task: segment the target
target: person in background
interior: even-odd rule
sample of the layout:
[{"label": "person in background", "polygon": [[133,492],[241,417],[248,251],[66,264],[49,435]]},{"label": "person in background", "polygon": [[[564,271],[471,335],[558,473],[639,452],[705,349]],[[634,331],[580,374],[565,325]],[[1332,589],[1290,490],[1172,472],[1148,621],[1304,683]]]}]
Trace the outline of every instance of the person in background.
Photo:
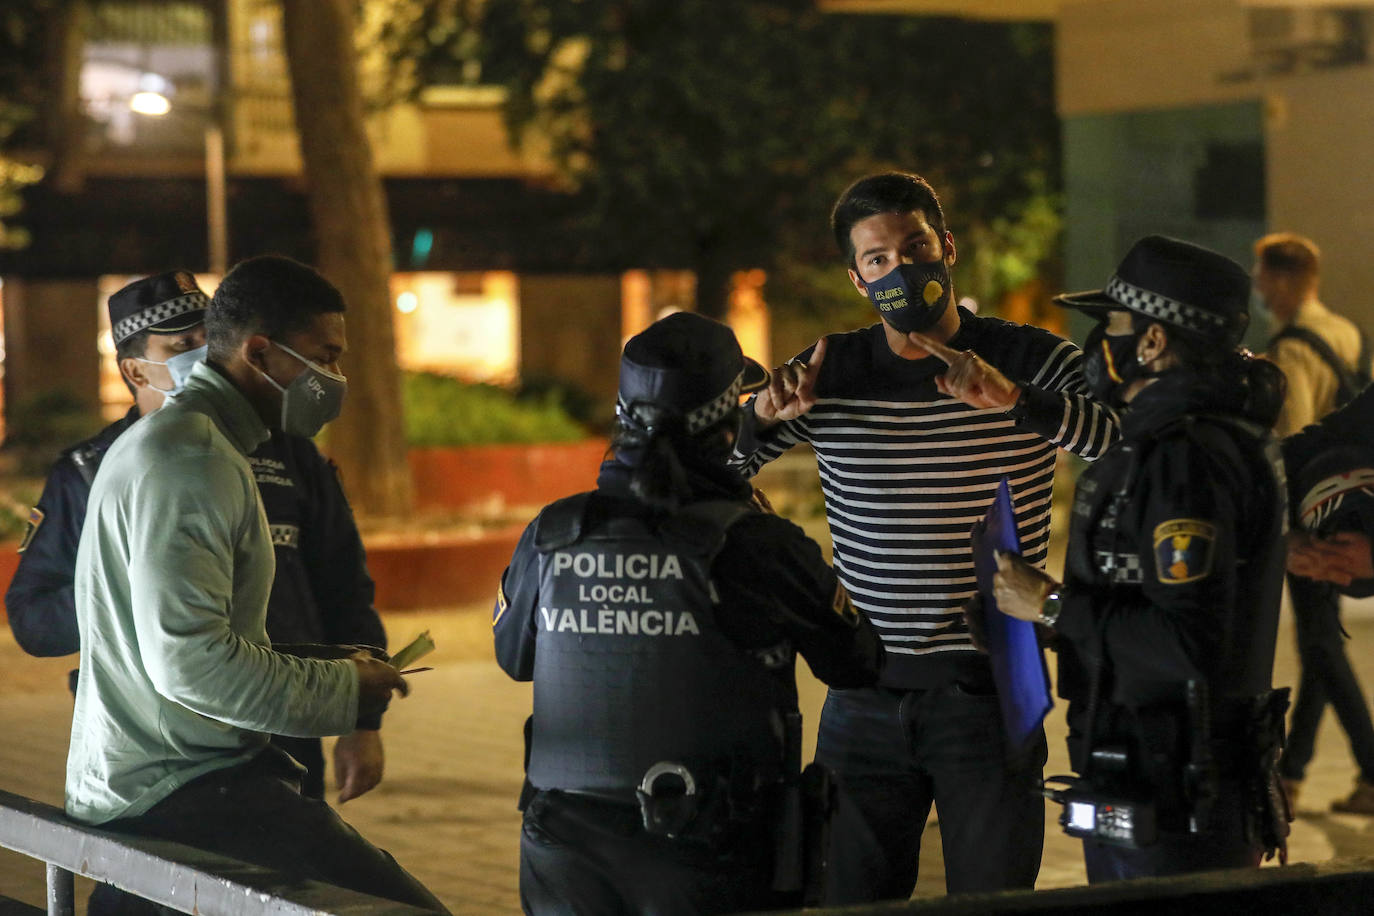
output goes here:
[{"label": "person in background", "polygon": [[[1288,437],[1319,420],[1355,395],[1356,375],[1367,360],[1360,331],[1352,322],[1326,307],[1319,298],[1320,253],[1313,241],[1292,233],[1274,233],[1255,242],[1254,288],[1281,327],[1270,341],[1267,354],[1284,373],[1289,386],[1276,427],[1277,436]],[[1296,806],[1305,771],[1314,754],[1318,725],[1329,702],[1346,734],[1359,771],[1351,795],[1332,804],[1333,811],[1374,815],[1374,726],[1367,701],[1347,656],[1344,630],[1340,621],[1340,596],[1334,585],[1294,573],[1287,580],[1293,609],[1301,673],[1280,772],[1291,802]]]}]

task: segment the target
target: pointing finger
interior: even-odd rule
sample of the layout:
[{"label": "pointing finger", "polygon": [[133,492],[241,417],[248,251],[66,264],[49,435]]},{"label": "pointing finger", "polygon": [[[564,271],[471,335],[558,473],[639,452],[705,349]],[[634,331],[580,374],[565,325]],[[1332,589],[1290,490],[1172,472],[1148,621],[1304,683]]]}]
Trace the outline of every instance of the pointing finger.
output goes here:
[{"label": "pointing finger", "polygon": [[817,374],[826,354],[828,342],[828,337],[822,336],[817,342],[813,350],[811,357],[807,364],[808,373],[814,378]]},{"label": "pointing finger", "polygon": [[954,350],[943,343],[919,332],[910,332],[907,336],[910,341],[950,365],[963,351]]},{"label": "pointing finger", "polygon": [[797,396],[802,399],[808,399],[812,396],[823,360],[826,352],[826,338],[822,337],[817,342],[810,359],[803,368],[797,389]]}]

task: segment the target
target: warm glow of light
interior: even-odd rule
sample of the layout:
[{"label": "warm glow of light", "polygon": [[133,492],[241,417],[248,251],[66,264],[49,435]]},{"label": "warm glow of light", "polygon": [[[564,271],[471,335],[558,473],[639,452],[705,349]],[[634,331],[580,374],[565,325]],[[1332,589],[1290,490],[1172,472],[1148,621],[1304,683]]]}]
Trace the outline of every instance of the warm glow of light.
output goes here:
[{"label": "warm glow of light", "polygon": [[138,91],[130,98],[129,105],[132,110],[137,113],[150,116],[159,116],[166,115],[171,109],[170,100],[163,94],[151,91]]},{"label": "warm glow of light", "polygon": [[770,340],[771,326],[769,312],[762,293],[767,274],[762,269],[754,269],[736,272],[731,277],[732,288],[729,295],[727,322],[733,329],[744,353],[767,367],[772,367]]},{"label": "warm glow of light", "polygon": [[411,272],[391,277],[396,305],[395,324],[398,361],[404,370],[446,373],[469,381],[510,384],[516,381],[518,363],[519,285],[515,273],[491,271],[478,274],[459,274],[443,272]]}]

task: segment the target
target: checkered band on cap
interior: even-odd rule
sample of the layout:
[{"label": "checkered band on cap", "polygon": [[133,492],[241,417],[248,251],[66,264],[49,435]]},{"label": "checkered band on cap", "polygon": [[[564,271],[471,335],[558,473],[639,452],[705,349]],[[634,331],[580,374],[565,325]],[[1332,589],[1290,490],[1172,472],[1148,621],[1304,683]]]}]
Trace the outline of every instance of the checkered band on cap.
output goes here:
[{"label": "checkered band on cap", "polygon": [[116,344],[144,330],[188,312],[208,309],[210,298],[200,291],[194,291],[173,299],[162,302],[120,320],[112,329],[112,336]]},{"label": "checkered band on cap", "polygon": [[1107,296],[1129,309],[1177,326],[1205,333],[1226,328],[1228,322],[1226,318],[1200,307],[1164,296],[1158,293],[1131,284],[1114,275],[1109,281],[1104,291]]},{"label": "checkered band on cap", "polygon": [[[684,418],[687,434],[693,435],[712,426],[726,417],[732,409],[737,408],[743,389],[744,371],[742,370],[735,379],[720,395],[708,402],[689,411]],[[618,417],[626,417],[629,412],[629,407],[623,399],[617,398],[616,411]]]},{"label": "checkered band on cap", "polygon": [[689,412],[686,418],[688,434],[694,434],[714,425],[725,418],[731,410],[738,407],[743,387],[744,371],[742,370],[733,381],[717,398]]}]

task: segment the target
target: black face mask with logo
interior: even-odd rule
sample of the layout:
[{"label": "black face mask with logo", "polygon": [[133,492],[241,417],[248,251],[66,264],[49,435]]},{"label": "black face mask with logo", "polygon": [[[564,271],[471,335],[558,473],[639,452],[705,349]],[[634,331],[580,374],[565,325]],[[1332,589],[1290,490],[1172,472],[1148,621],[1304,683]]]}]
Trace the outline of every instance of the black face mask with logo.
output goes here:
[{"label": "black face mask with logo", "polygon": [[1093,398],[1117,407],[1124,406],[1124,391],[1137,379],[1152,377],[1156,374],[1145,370],[1137,360],[1137,347],[1141,332],[1117,336],[1106,334],[1106,321],[1101,321],[1089,332],[1084,343],[1083,375]]},{"label": "black face mask with logo", "polygon": [[951,290],[948,269],[943,259],[915,264],[900,264],[883,277],[866,284],[867,294],[881,318],[900,333],[923,332],[934,326],[940,319],[951,302]]}]

